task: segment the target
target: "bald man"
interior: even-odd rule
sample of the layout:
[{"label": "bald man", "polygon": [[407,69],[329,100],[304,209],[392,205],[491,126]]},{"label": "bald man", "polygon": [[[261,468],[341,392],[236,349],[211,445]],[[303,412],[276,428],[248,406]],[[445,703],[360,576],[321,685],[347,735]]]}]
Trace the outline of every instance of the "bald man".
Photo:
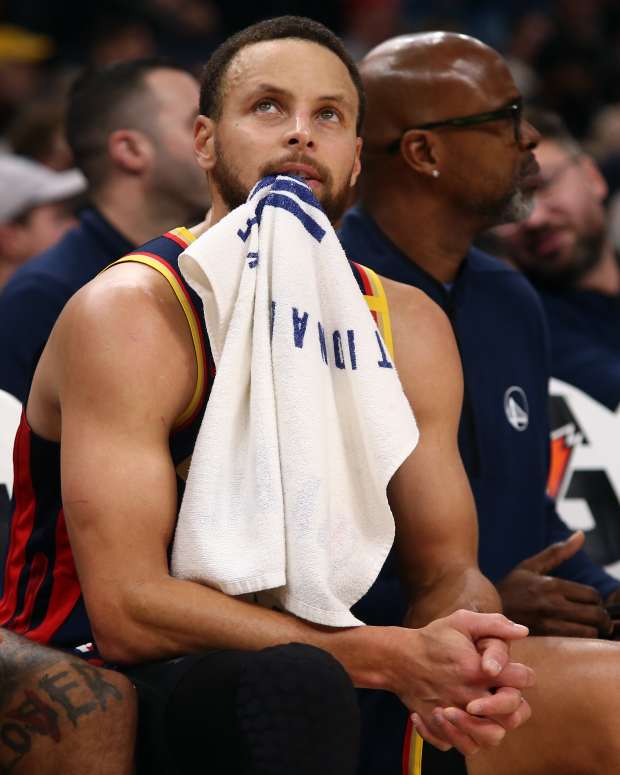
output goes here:
[{"label": "bald man", "polygon": [[[371,51],[360,66],[368,98],[360,205],[343,219],[341,237],[349,258],[370,266],[383,276],[420,288],[448,313],[457,336],[465,374],[465,398],[459,435],[460,449],[476,500],[480,526],[480,561],[483,571],[496,582],[507,614],[525,623],[536,633],[595,637],[609,633],[611,623],[602,603],[619,585],[581,551],[583,534],[570,535],[545,495],[548,461],[546,332],[539,304],[525,280],[517,273],[471,247],[474,237],[491,226],[524,218],[530,211],[538,167],[534,153],[539,138],[535,129],[521,118],[521,97],[502,57],[479,41],[457,34],[428,33],[394,38]],[[620,752],[613,740],[613,718],[620,709],[605,687],[620,676],[620,651],[616,645],[595,640],[568,641],[530,638],[519,653],[538,669],[539,687],[529,695],[535,718],[496,752],[481,754],[468,762],[469,773],[535,774],[620,772]],[[365,731],[383,729],[383,744],[370,746],[371,735],[365,735],[364,772],[398,773],[400,744],[407,716],[392,697],[364,697]],[[358,607],[357,614],[367,622],[397,623],[407,604],[387,563],[378,582]],[[572,696],[580,696],[577,706],[562,696],[569,676]],[[566,746],[566,737],[579,732],[580,746]],[[417,605],[418,625],[424,622],[425,610]],[[582,703],[595,705],[596,712],[584,713]],[[438,771],[449,773],[447,760]],[[463,764],[456,762],[453,771],[463,771]],[[425,752],[427,766],[433,755]]]}]

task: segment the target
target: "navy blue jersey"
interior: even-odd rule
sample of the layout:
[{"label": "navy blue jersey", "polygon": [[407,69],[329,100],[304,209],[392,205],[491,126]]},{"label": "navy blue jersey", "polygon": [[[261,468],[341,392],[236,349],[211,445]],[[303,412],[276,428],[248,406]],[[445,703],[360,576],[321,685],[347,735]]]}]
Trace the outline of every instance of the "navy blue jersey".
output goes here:
[{"label": "navy blue jersey", "polygon": [[[93,639],[73,559],[63,513],[60,482],[60,444],[40,438],[29,426],[24,411],[16,438],[14,454],[14,507],[11,517],[10,538],[5,559],[3,587],[0,602],[0,624],[35,641],[63,648],[87,648]],[[203,415],[214,371],[214,367],[205,328],[201,300],[183,281],[178,270],[178,257],[194,237],[186,229],[175,229],[120,260],[147,264],[167,278],[185,313],[194,343],[198,377],[191,401],[178,420],[170,436],[170,452],[178,473],[178,484],[180,492]]]},{"label": "navy blue jersey", "polygon": [[[60,479],[60,444],[42,439],[30,428],[24,411],[16,438],[14,457],[15,468],[14,499],[0,608],[0,625],[40,642],[78,651],[88,657],[97,652],[92,647],[93,636],[82,596],[67,532],[62,505]],[[168,280],[185,314],[194,344],[197,366],[197,381],[191,401],[179,418],[170,436],[170,452],[177,471],[178,498],[180,502],[189,464],[204,413],[215,369],[206,331],[201,299],[183,281],[178,270],[178,257],[194,238],[187,229],[179,228],[150,242],[114,263],[135,262],[151,266]],[[391,340],[387,302],[380,282],[374,273],[365,271],[363,267],[351,264],[353,273],[389,348]]]},{"label": "navy blue jersey", "polygon": [[[497,582],[522,560],[542,550],[552,542],[566,538],[570,532],[557,515],[553,502],[546,495],[549,455],[547,388],[549,369],[548,336],[540,301],[526,279],[507,265],[475,249],[469,250],[450,291],[405,256],[379,229],[365,212],[356,208],[345,216],[340,236],[349,259],[362,262],[384,276],[419,287],[447,312],[453,326],[463,364],[465,391],[459,434],[459,446],[476,502],[480,533],[479,561],[483,573]],[[620,585],[582,551],[558,568],[557,575],[594,586],[605,596]],[[374,623],[376,616],[382,616],[383,603],[357,614]]]}]

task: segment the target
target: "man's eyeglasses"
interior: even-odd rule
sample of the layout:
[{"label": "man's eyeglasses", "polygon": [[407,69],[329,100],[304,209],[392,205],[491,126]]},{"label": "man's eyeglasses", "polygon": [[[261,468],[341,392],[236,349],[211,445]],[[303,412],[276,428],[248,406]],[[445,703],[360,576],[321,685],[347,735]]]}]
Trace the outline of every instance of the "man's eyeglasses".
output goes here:
[{"label": "man's eyeglasses", "polygon": [[457,128],[478,126],[482,124],[504,119],[511,119],[513,124],[514,138],[516,143],[520,145],[522,137],[521,133],[523,105],[521,98],[509,105],[494,111],[490,111],[463,117],[459,117],[412,126],[404,130],[399,138],[388,145],[386,149],[388,153],[396,153],[400,147],[401,140],[405,133],[413,129],[424,129],[429,130],[444,127],[453,127]]}]

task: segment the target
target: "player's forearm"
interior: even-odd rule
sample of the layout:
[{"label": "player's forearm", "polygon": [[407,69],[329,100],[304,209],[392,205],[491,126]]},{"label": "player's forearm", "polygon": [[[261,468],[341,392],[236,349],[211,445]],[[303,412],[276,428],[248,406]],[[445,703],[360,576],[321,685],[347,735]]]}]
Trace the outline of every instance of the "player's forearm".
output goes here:
[{"label": "player's forearm", "polygon": [[410,604],[406,624],[411,627],[420,627],[437,618],[448,615],[457,609],[462,609],[486,613],[502,612],[501,600],[495,587],[476,567],[449,568],[428,583],[419,585],[410,593]]},{"label": "player's forearm", "polygon": [[392,655],[389,628],[357,627],[339,630],[314,625],[288,614],[264,608],[195,583],[169,578],[134,585],[117,605],[115,617],[102,611],[92,617],[97,644],[104,658],[118,663],[133,663],[170,658],[211,649],[231,649],[254,650],[289,642],[307,643],[326,650],[342,663],[357,687],[390,689],[386,666]]}]

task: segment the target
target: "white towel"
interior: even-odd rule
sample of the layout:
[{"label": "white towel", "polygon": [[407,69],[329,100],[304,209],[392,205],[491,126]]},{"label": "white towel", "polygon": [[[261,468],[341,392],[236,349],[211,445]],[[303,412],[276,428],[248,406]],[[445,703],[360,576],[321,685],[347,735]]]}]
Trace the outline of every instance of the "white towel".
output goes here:
[{"label": "white towel", "polygon": [[217,372],[193,454],[174,539],[171,570],[178,577],[195,580],[234,595],[262,592],[257,601],[280,608],[310,621],[332,626],[360,625],[349,609],[375,581],[394,539],[394,522],[386,497],[387,482],[417,444],[418,432],[411,408],[336,235],[309,187],[296,177],[267,177],[256,185],[247,200],[188,247],[179,260],[182,274],[203,300],[207,329]]}]

